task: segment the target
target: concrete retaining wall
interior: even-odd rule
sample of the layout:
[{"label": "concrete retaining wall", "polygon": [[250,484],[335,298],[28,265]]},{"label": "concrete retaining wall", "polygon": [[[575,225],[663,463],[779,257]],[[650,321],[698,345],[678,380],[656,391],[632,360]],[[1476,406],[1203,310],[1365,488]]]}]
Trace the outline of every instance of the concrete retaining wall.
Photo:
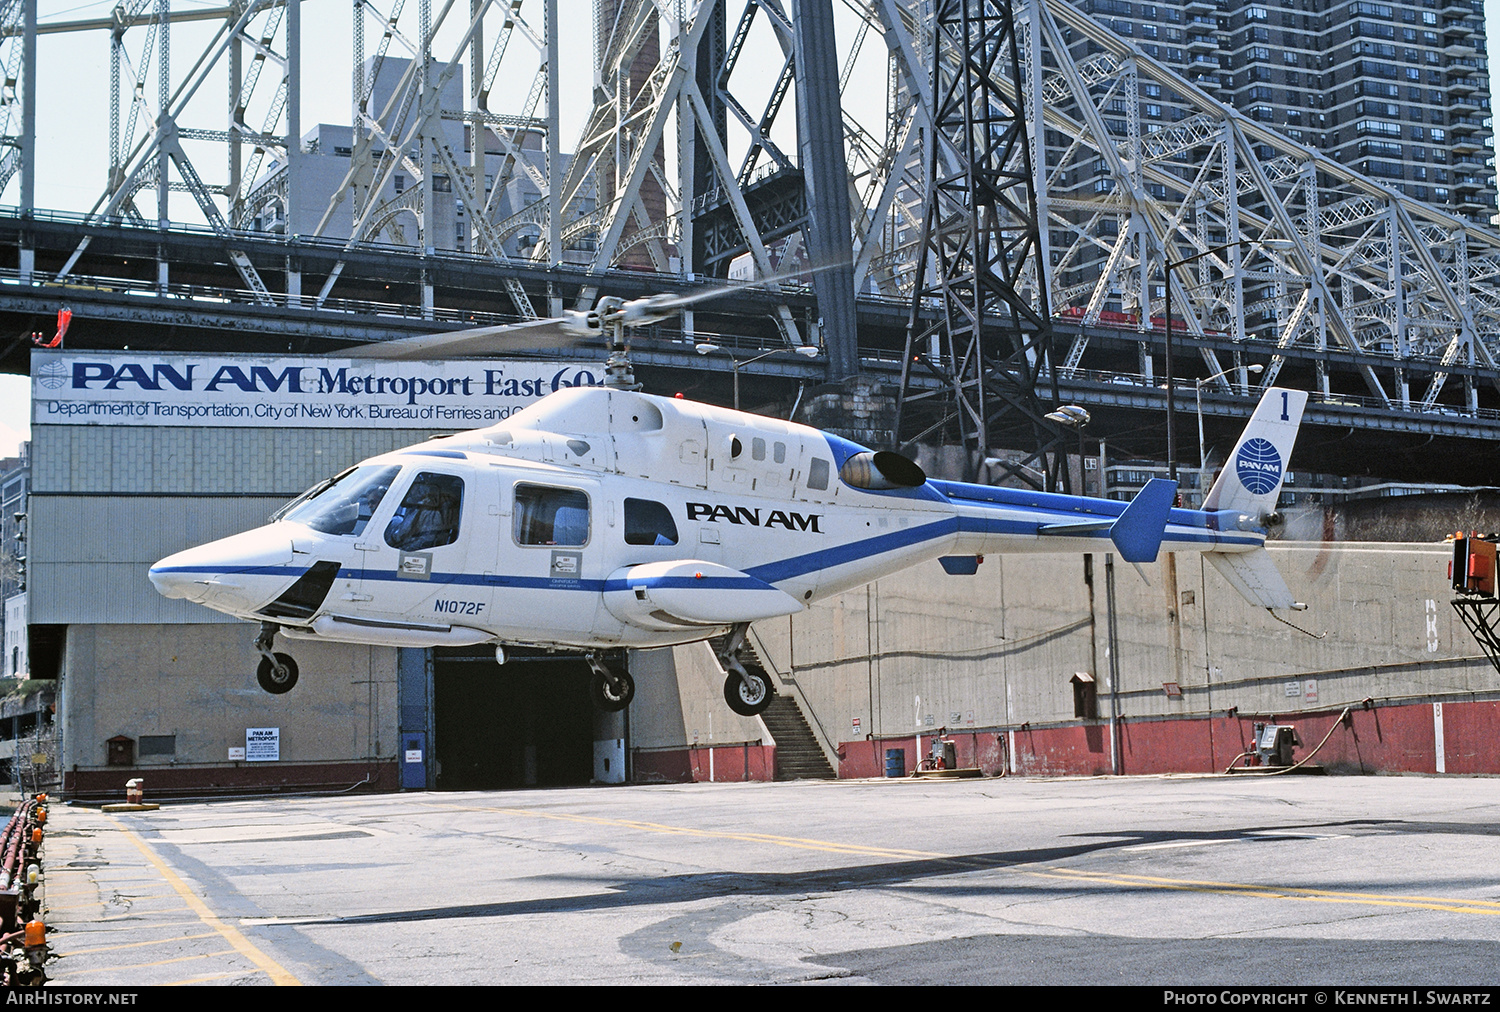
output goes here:
[{"label": "concrete retaining wall", "polygon": [[[1008,761],[1020,773],[1108,773],[1111,767],[1108,720],[1075,720],[1072,677],[1082,671],[1096,678],[1099,717],[1108,718],[1112,686],[1123,721],[1119,734],[1123,773],[1220,770],[1250,742],[1250,723],[1268,716],[1297,725],[1307,752],[1325,734],[1345,704],[1374,700],[1331,738],[1318,760],[1342,771],[1437,771],[1432,704],[1443,703],[1451,724],[1446,771],[1500,773],[1495,718],[1500,680],[1448,603],[1447,545],[1280,543],[1269,550],[1296,595],[1311,607],[1290,617],[1304,632],[1248,604],[1196,555],[1166,556],[1141,570],[1115,562],[1116,685],[1112,685],[1106,557],[1022,555],[989,557],[974,577],[949,577],[935,562],[820,603],[801,614],[754,627],[764,654],[782,678],[795,681],[827,737],[838,744],[841,776],[880,776],[886,748],[906,748],[908,770],[915,763],[914,731],[929,736],[944,727],[960,744],[961,760],[996,773]],[[709,722],[742,739],[747,729],[707,687],[718,684],[710,660],[680,648],[659,663],[673,668],[699,730]],[[692,739],[643,710],[632,715],[635,742],[659,751],[690,747]]]}]

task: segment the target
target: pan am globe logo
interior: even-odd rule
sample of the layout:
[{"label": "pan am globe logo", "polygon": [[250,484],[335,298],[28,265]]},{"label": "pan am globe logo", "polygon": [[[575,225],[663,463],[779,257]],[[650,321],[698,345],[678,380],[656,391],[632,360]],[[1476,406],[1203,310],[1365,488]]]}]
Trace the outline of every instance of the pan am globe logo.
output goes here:
[{"label": "pan am globe logo", "polygon": [[1236,458],[1236,471],[1241,484],[1254,495],[1267,495],[1277,487],[1282,475],[1282,464],[1278,451],[1270,441],[1257,437],[1249,440],[1242,446]]},{"label": "pan am globe logo", "polygon": [[68,367],[58,362],[50,362],[40,367],[36,375],[37,382],[45,389],[54,390],[62,388],[72,376]]}]

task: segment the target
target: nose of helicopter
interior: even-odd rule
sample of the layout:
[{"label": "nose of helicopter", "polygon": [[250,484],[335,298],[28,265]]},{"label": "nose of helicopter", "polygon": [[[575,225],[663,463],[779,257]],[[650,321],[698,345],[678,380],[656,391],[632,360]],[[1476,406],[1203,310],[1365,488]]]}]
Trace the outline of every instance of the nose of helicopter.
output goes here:
[{"label": "nose of helicopter", "polygon": [[292,541],[289,534],[268,526],[179,552],[157,562],[149,570],[149,579],[164,597],[190,600],[223,610],[241,610],[263,602],[268,588],[285,582],[288,567],[293,561]]}]

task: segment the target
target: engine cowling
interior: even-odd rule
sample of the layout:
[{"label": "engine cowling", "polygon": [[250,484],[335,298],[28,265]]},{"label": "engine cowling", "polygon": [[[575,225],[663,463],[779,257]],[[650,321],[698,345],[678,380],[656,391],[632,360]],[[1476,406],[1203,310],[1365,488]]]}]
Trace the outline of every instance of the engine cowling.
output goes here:
[{"label": "engine cowling", "polygon": [[802,612],[803,604],[785,592],[741,571],[706,561],[687,560],[641,564],[616,570],[607,581],[603,599],[606,608],[620,621],[645,629],[660,630],[723,626]]}]

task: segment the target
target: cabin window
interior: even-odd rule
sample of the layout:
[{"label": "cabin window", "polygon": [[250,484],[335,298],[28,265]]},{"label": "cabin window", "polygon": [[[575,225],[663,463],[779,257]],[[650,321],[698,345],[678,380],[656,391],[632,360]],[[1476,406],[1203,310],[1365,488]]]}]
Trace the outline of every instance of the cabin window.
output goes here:
[{"label": "cabin window", "polygon": [[784,463],[786,456],[786,445],[782,442],[778,441],[773,444],[773,462],[779,464]]},{"label": "cabin window", "polygon": [[518,484],[515,491],[514,538],[519,545],[542,545],[581,546],[587,543],[589,536],[589,503],[587,495],[580,490]]},{"label": "cabin window", "polygon": [[273,516],[273,520],[286,520],[301,523],[319,532],[336,535],[360,535],[400,471],[400,466],[360,466],[320,484]]},{"label": "cabin window", "polygon": [[457,476],[420,471],[386,528],[385,539],[388,545],[402,551],[416,551],[453,544],[458,538],[463,492],[463,480]]},{"label": "cabin window", "polygon": [[675,522],[668,507],[656,501],[626,498],[624,502],[625,542],[630,545],[668,546],[678,544],[678,534]]},{"label": "cabin window", "polygon": [[752,437],[752,459],[756,461],[764,461],[766,454],[766,444],[764,439],[759,437]]},{"label": "cabin window", "polygon": [[830,465],[827,460],[820,458],[812,458],[808,469],[807,488],[814,490],[827,490],[829,485]]}]

